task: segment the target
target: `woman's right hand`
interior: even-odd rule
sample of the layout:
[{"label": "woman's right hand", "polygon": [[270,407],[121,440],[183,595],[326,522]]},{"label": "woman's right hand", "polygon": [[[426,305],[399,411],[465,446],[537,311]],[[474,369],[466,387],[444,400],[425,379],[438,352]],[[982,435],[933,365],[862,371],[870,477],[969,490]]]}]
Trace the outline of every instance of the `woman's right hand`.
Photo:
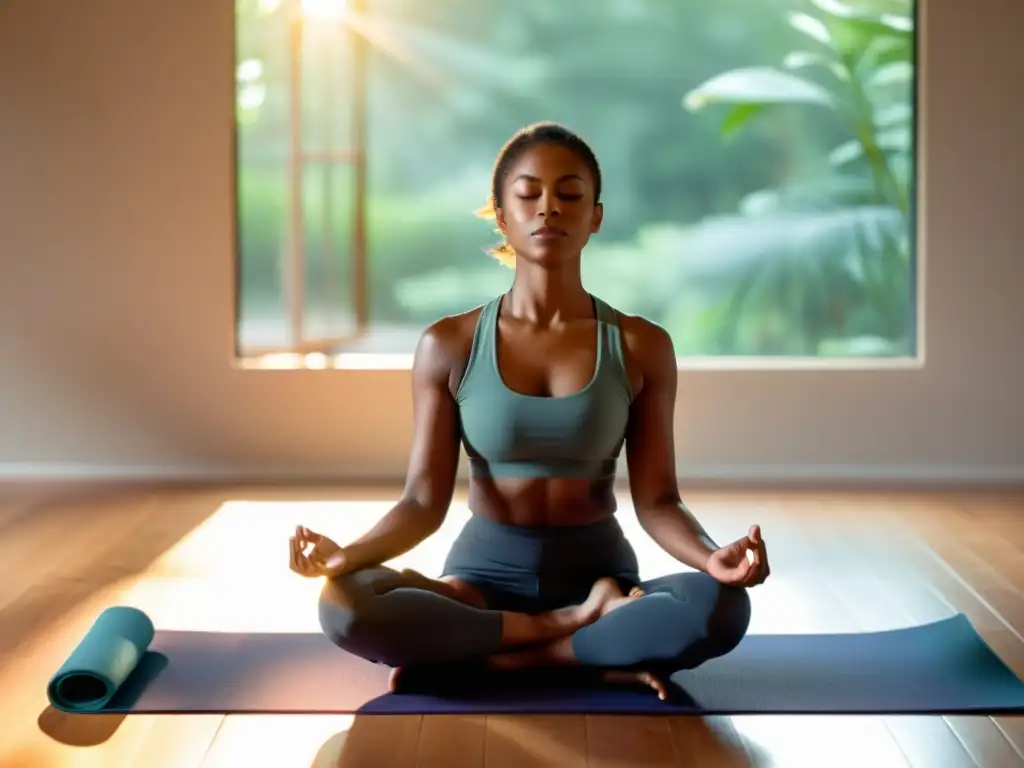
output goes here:
[{"label": "woman's right hand", "polygon": [[[339,575],[345,571],[346,561],[344,549],[327,537],[302,526],[297,526],[294,536],[290,538],[290,567],[293,572],[308,578],[322,576],[331,577]],[[308,553],[305,549],[312,544],[312,548]]]}]

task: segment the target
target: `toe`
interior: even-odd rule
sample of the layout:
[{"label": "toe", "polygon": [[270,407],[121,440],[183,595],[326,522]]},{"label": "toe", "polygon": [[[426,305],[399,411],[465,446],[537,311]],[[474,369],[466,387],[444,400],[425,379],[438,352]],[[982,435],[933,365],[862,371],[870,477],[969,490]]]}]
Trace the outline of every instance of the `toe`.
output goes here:
[{"label": "toe", "polygon": [[647,672],[643,672],[640,676],[641,681],[652,688],[658,695],[659,699],[664,700],[666,699],[666,689],[662,682],[655,676]]}]

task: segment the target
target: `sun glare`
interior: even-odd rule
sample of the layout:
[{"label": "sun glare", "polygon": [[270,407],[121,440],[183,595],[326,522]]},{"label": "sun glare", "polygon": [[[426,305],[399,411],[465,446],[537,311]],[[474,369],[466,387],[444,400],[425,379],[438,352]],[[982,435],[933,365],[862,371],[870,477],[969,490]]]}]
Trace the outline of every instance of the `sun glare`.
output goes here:
[{"label": "sun glare", "polygon": [[[224,502],[211,516],[159,557],[142,577],[127,586],[118,600],[144,610],[161,629],[224,632],[319,632],[316,604],[323,580],[302,578],[288,569],[288,538],[300,524],[345,543],[354,540],[371,528],[394,505],[392,500],[365,500],[297,501],[233,500]],[[465,508],[457,508],[450,516],[442,533],[389,564],[430,573],[440,572],[450,543],[469,515]]]},{"label": "sun glare", "polygon": [[333,20],[341,17],[347,5],[347,0],[301,0],[301,7],[303,15],[307,18],[313,20]]},{"label": "sun glare", "polygon": [[[156,559],[142,576],[126,584],[118,600],[141,608],[160,628],[221,632],[319,632],[316,605],[323,580],[303,578],[289,571],[288,539],[301,524],[342,544],[354,541],[373,527],[393,506],[393,498],[336,499],[234,499],[225,501],[204,521]],[[440,573],[450,547],[471,515],[467,505],[460,498],[452,506],[440,530],[412,550],[388,562],[393,569],[411,568],[432,577]],[[759,633],[783,632],[786,626],[805,626],[814,612],[800,600],[785,574],[776,576],[771,590],[758,594],[759,606],[753,621]],[[636,548],[644,579],[680,571],[679,563],[646,537],[636,518],[625,506],[618,518],[626,535]]]}]

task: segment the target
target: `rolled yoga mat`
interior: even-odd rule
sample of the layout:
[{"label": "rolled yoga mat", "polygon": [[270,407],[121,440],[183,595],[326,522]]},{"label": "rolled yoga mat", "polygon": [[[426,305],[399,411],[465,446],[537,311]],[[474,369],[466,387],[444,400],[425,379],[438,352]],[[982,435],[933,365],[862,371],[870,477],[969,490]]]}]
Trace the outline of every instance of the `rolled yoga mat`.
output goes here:
[{"label": "rolled yoga mat", "polygon": [[70,712],[96,712],[104,709],[138,668],[155,636],[154,624],[146,614],[134,608],[123,606],[115,606],[102,612],[79,644],[48,683],[48,698],[55,708]]},{"label": "rolled yoga mat", "polygon": [[144,713],[363,713],[367,714],[478,713],[786,714],[1024,714],[1024,683],[997,657],[962,614],[921,626],[858,634],[750,635],[728,655],[670,676],[670,701],[661,702],[651,690],[589,683],[567,672],[547,670],[533,674],[408,672],[401,694],[388,693],[388,669],[339,650],[319,633],[298,634],[155,631],[143,612],[120,606],[103,613],[48,686],[53,707],[72,712]]}]

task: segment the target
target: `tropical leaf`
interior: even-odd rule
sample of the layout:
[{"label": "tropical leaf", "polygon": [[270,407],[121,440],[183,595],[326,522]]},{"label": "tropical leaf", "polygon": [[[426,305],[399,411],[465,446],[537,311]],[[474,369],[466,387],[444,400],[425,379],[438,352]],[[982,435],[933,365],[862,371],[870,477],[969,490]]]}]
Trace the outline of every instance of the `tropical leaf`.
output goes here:
[{"label": "tropical leaf", "polygon": [[710,219],[689,229],[679,243],[680,255],[675,267],[678,273],[667,284],[699,280],[713,286],[736,286],[746,272],[765,260],[789,262],[793,268],[800,269],[824,259],[842,260],[854,248],[859,248],[864,241],[879,242],[879,238],[898,236],[907,224],[901,211],[891,207],[866,205],[821,211],[780,211],[762,216],[733,215]]},{"label": "tropical leaf", "polygon": [[[909,153],[912,148],[913,137],[911,131],[905,126],[898,125],[878,132],[875,137],[875,145],[886,154],[893,153]],[[828,159],[829,164],[835,167],[846,165],[865,156],[864,149],[861,142],[855,139],[844,142],[833,149],[830,153]]]},{"label": "tropical leaf", "polygon": [[913,40],[909,38],[900,38],[885,36],[880,36],[870,40],[860,58],[860,69],[878,67],[892,63],[913,61]]},{"label": "tropical leaf", "polygon": [[682,103],[690,110],[696,111],[714,104],[739,105],[752,105],[809,104],[827,107],[833,106],[834,99],[827,89],[800,76],[782,71],[773,67],[748,67],[734,69],[710,78],[686,94]]},{"label": "tropical leaf", "polygon": [[894,61],[874,69],[866,78],[865,87],[869,89],[879,89],[892,86],[908,86],[913,82],[914,72],[912,62],[905,60]]},{"label": "tropical leaf", "polygon": [[912,105],[905,101],[896,103],[875,109],[875,123],[877,127],[881,129],[898,126],[906,126],[912,123],[914,115]]},{"label": "tropical leaf", "polygon": [[851,22],[870,26],[876,33],[905,35],[913,32],[913,21],[907,8],[905,13],[887,12],[873,12],[861,10],[841,0],[808,0],[821,13],[826,16],[828,24],[839,22]]},{"label": "tropical leaf", "polygon": [[817,9],[821,17],[816,20],[827,29],[831,48],[846,67],[861,74],[861,70],[896,61],[907,61],[913,41],[913,21],[909,15],[881,12],[865,12],[839,0],[809,0]]},{"label": "tropical leaf", "polygon": [[783,61],[783,66],[788,69],[800,69],[815,66],[819,66],[833,74],[839,81],[844,82],[849,80],[851,75],[848,69],[840,62],[824,54],[799,50],[786,55]]},{"label": "tropical leaf", "polygon": [[877,204],[873,182],[863,174],[827,174],[793,182],[784,186],[756,191],[745,196],[738,205],[739,213],[750,216],[761,216],[799,211],[811,212],[842,209]]},{"label": "tropical leaf", "polygon": [[832,48],[832,37],[828,26],[821,20],[806,13],[798,12],[792,12],[787,16],[790,26],[803,33],[818,43],[829,48]]},{"label": "tropical leaf", "polygon": [[769,105],[761,103],[756,104],[744,103],[730,108],[722,122],[720,127],[723,138],[730,138],[755,117],[762,113]]},{"label": "tropical leaf", "polygon": [[809,0],[809,2],[821,12],[829,16],[840,18],[854,18],[862,13],[848,4],[839,0]]},{"label": "tropical leaf", "polygon": [[[907,192],[912,171],[913,109],[908,97],[913,80],[913,21],[909,13],[901,16],[895,3],[875,3],[870,13],[843,0],[811,0],[815,13],[789,13],[786,20],[806,39],[807,47],[791,51],[778,67],[739,68],[712,77],[688,93],[683,104],[693,112],[717,103],[729,106],[722,132],[728,137],[766,109],[784,105],[806,105],[829,108],[846,124],[851,138],[833,149],[828,163],[844,171],[780,188],[757,191],[741,201],[738,215],[714,218],[687,230],[675,245],[679,255],[670,268],[675,271],[668,284],[685,284],[719,300],[712,312],[720,348],[725,352],[763,344],[750,335],[775,332],[750,325],[747,318],[770,316],[786,327],[781,339],[798,339],[802,353],[820,354],[822,349],[835,351],[845,337],[856,337],[849,351],[906,354],[905,310],[910,276]],[[834,76],[822,85],[810,79],[818,67]]]},{"label": "tropical leaf", "polygon": [[839,145],[832,150],[827,158],[830,165],[837,167],[848,164],[864,156],[863,146],[857,139],[851,139]]}]

